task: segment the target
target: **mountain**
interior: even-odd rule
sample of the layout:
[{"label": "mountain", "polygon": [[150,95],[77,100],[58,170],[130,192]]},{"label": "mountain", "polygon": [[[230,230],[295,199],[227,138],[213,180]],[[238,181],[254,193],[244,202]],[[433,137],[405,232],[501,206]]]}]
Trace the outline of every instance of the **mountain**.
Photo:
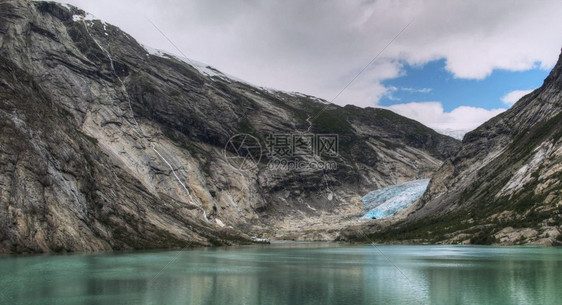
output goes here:
[{"label": "mountain", "polygon": [[[562,77],[562,53],[558,62],[540,88],[523,97],[507,111],[493,118],[465,136],[461,148],[453,157],[449,158],[433,176],[428,189],[421,200],[405,212],[397,223],[387,226],[371,226],[368,237],[375,240],[401,240],[413,242],[528,244],[555,245],[562,242]],[[346,234],[351,238],[365,239],[365,235],[360,236],[352,230]]]},{"label": "mountain", "polygon": [[[461,142],[439,134],[417,122],[382,109],[337,106],[310,96],[255,87],[208,66],[145,48],[116,27],[92,18],[76,7],[48,2],[0,1],[0,252],[97,251],[101,250],[162,248],[249,243],[251,235],[278,236],[304,219],[346,215],[362,211],[361,196],[374,189],[411,180],[428,178],[459,149]],[[253,156],[253,150],[265,144],[272,135],[288,135],[295,138],[310,135],[337,135],[338,150],[327,155],[297,156],[293,159],[307,164],[327,162],[338,167],[285,168],[269,166],[275,158],[263,152]],[[236,163],[249,155],[255,157],[251,163]]]}]

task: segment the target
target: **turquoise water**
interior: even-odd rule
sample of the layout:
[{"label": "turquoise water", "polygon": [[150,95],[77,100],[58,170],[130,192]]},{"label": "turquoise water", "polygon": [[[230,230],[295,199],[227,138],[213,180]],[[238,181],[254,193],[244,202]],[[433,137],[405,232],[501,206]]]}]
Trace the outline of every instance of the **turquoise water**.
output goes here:
[{"label": "turquoise water", "polygon": [[562,249],[552,248],[481,247],[461,246],[355,246],[332,244],[275,244],[270,245],[176,251],[109,254],[8,257],[0,257],[0,304],[323,304],[556,304],[562,304]]}]

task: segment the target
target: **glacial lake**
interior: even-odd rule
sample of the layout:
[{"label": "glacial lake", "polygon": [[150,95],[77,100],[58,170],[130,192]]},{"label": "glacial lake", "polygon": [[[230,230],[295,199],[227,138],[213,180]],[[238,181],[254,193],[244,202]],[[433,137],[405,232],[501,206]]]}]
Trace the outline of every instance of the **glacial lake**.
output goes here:
[{"label": "glacial lake", "polygon": [[282,243],[271,245],[142,252],[92,254],[22,256],[0,256],[0,304],[269,304],[525,304],[562,304],[562,248],[449,246],[419,246],[355,245],[320,243]]}]

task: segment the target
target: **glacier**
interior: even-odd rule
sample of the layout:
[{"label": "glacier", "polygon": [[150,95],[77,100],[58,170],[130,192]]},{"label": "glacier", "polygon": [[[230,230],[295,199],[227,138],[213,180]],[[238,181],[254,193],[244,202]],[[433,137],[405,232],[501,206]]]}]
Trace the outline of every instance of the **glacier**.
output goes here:
[{"label": "glacier", "polygon": [[362,218],[377,219],[384,218],[392,216],[397,212],[409,206],[419,199],[423,195],[429,184],[430,179],[423,179],[390,186],[373,191],[361,198],[364,206],[364,212],[366,213]]}]

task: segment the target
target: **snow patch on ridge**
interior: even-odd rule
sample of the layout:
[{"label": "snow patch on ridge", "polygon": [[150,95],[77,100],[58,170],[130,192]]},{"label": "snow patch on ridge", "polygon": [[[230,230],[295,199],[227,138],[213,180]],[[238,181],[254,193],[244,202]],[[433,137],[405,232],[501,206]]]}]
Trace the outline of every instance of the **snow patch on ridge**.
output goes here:
[{"label": "snow patch on ridge", "polygon": [[184,62],[197,69],[200,73],[212,78],[219,78],[228,82],[239,82],[261,90],[274,95],[281,93],[296,97],[303,97],[325,104],[332,104],[324,99],[297,92],[284,91],[252,84],[235,76],[225,73],[207,64],[185,57],[173,55],[162,50],[153,48],[149,46],[142,45],[147,52],[147,56],[151,55],[166,58],[174,58]]},{"label": "snow patch on ridge", "polygon": [[104,30],[106,22],[100,19],[89,13],[85,13],[85,15],[77,14],[73,15],[72,18],[74,22],[91,21],[96,20],[100,20],[104,26]]},{"label": "snow patch on ridge", "polygon": [[189,58],[173,55],[161,50],[157,49],[144,45],[143,44],[143,48],[147,51],[147,55],[151,55],[161,57],[165,57],[174,58],[178,60],[182,61],[188,64],[198,70],[199,72],[212,78],[217,77],[229,82],[234,81],[247,84],[256,87],[256,86],[249,84],[245,81],[238,78],[234,76],[226,74],[211,66],[206,64]]}]

